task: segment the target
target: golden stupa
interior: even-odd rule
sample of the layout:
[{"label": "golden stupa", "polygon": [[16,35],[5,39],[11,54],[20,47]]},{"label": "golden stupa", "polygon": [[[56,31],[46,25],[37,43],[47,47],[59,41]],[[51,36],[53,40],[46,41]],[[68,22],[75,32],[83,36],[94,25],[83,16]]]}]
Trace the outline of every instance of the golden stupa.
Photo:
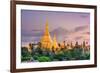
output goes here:
[{"label": "golden stupa", "polygon": [[46,27],[45,28],[44,35],[42,37],[40,42],[41,42],[42,49],[43,48],[45,48],[49,50],[52,48],[52,40],[50,35],[48,26],[48,22],[46,22]]},{"label": "golden stupa", "polygon": [[59,48],[58,44],[56,40],[56,36],[54,34],[53,42],[52,47],[53,45],[53,49],[55,52],[59,50]]},{"label": "golden stupa", "polygon": [[40,43],[41,41],[41,47],[51,51],[55,51],[54,52],[58,50],[59,50],[59,48],[58,44],[56,40],[56,36],[54,34],[53,42],[50,35],[49,30],[48,22],[46,22],[46,24],[44,34],[42,37]]}]

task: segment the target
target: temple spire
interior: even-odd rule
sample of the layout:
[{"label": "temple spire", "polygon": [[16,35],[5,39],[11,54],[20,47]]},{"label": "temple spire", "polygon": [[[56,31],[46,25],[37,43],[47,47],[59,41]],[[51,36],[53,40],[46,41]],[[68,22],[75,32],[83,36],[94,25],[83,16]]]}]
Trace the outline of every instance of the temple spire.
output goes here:
[{"label": "temple spire", "polygon": [[49,36],[50,34],[49,35],[49,30],[48,21],[46,21],[45,30],[44,36],[45,35]]},{"label": "temple spire", "polygon": [[56,35],[54,35],[53,42],[53,48],[55,49],[59,48],[58,44],[56,40]]},{"label": "temple spire", "polygon": [[44,34],[41,39],[41,42],[42,48],[47,48],[49,51],[52,47],[52,41],[49,31],[48,21],[47,20],[45,27]]}]

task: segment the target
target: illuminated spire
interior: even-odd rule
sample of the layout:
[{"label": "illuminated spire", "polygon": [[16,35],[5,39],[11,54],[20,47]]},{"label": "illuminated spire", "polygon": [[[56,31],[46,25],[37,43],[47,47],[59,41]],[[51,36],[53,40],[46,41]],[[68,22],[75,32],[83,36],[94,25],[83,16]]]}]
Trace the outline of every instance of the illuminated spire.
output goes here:
[{"label": "illuminated spire", "polygon": [[42,48],[46,48],[50,50],[52,47],[52,42],[51,37],[49,32],[49,28],[48,23],[47,21],[46,24],[44,34],[42,37],[41,42]]},{"label": "illuminated spire", "polygon": [[44,35],[49,36],[49,27],[48,29],[49,25],[48,27],[48,21],[46,21],[45,31]]},{"label": "illuminated spire", "polygon": [[59,48],[58,44],[56,40],[56,35],[54,35],[53,42],[53,48],[55,49]]}]

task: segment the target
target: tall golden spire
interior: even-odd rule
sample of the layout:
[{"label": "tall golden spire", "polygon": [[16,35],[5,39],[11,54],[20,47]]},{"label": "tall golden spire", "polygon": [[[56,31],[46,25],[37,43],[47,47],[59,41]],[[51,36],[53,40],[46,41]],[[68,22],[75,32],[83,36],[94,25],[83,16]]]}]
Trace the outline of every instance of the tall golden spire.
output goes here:
[{"label": "tall golden spire", "polygon": [[42,37],[41,42],[42,48],[46,48],[50,50],[52,47],[52,40],[50,35],[49,30],[48,22],[46,22],[46,24],[44,34]]},{"label": "tall golden spire", "polygon": [[45,35],[49,36],[49,27],[48,29],[49,25],[48,27],[48,21],[46,21],[45,31],[44,35]]}]

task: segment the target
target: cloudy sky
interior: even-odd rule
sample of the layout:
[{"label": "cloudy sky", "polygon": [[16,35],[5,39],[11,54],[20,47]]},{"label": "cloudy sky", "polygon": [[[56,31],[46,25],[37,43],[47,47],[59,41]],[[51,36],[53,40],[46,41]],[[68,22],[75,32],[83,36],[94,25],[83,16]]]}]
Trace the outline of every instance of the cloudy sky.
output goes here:
[{"label": "cloudy sky", "polygon": [[64,41],[70,42],[74,42],[78,41],[81,44],[84,40],[88,42],[89,44],[90,38],[89,40],[90,36],[89,37],[90,33],[90,15],[89,13],[69,12],[61,12],[51,11],[47,11],[31,10],[21,10],[21,39],[22,45],[26,45],[31,42],[39,42],[43,34],[45,29],[45,25],[48,20],[49,27],[49,31],[52,38],[53,38],[54,34],[56,35],[57,41],[58,42],[60,43]]}]

